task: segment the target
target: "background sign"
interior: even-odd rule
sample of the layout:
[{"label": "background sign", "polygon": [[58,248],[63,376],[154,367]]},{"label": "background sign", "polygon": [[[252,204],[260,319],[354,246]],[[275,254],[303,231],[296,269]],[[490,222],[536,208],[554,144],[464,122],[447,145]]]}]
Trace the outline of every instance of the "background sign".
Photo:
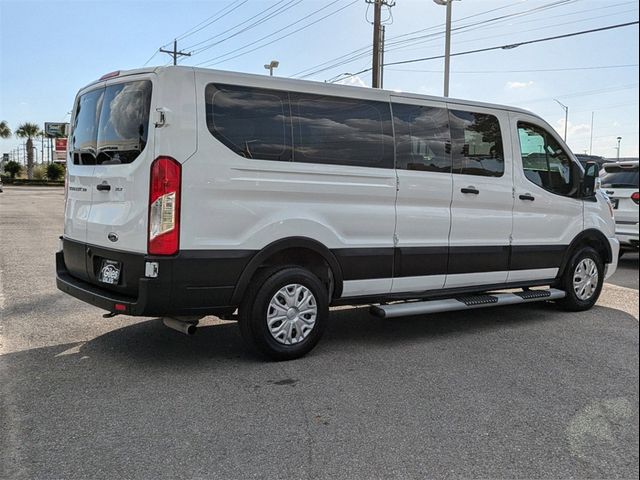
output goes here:
[{"label": "background sign", "polygon": [[66,162],[67,148],[67,138],[55,138],[55,150],[54,161],[59,162]]},{"label": "background sign", "polygon": [[67,136],[68,128],[69,123],[57,122],[45,122],[45,136],[52,138],[61,138]]}]

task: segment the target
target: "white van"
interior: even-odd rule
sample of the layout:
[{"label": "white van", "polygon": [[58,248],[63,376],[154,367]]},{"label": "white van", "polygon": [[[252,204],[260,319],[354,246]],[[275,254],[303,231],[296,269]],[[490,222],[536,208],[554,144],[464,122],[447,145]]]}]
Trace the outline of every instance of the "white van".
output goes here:
[{"label": "white van", "polygon": [[63,291],[108,311],[107,316],[118,314],[164,317],[166,325],[190,333],[198,319],[209,314],[238,319],[243,336],[254,348],[273,359],[297,358],[312,349],[325,329],[330,305],[371,304],[373,313],[385,317],[550,300],[569,310],[585,310],[597,301],[604,279],[616,270],[618,250],[611,204],[603,193],[593,191],[598,168],[592,163],[584,171],[554,130],[539,117],[522,110],[496,105],[403,93],[185,67],[168,67],[115,72],[80,90],[74,106],[70,133],[64,233],[57,259],[57,285]]}]

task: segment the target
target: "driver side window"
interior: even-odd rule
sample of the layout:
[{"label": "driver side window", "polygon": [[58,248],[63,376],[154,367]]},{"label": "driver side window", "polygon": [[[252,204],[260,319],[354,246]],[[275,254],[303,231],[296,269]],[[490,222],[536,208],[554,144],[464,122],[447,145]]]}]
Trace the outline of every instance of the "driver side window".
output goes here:
[{"label": "driver side window", "polygon": [[533,183],[555,194],[566,196],[571,194],[573,189],[572,174],[572,161],[552,135],[542,128],[525,122],[519,122],[518,126],[521,154],[525,176]]}]

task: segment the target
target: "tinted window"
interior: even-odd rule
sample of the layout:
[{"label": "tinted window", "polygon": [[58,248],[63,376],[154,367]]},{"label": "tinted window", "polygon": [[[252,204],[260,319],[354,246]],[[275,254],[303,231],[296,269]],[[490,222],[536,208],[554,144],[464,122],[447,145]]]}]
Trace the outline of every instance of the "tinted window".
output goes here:
[{"label": "tinted window", "polygon": [[606,167],[604,176],[602,178],[602,186],[608,188],[639,188],[639,172],[638,167],[627,169],[622,169],[619,167]]},{"label": "tinted window", "polygon": [[401,169],[451,173],[451,156],[450,152],[448,111],[444,108],[430,107],[393,103],[393,116],[396,146],[396,167]]},{"label": "tinted window", "polygon": [[209,84],[206,88],[206,116],[208,129],[217,139],[238,154],[247,158],[291,161],[291,148],[288,97],[286,92],[235,86]]},{"label": "tinted window", "polygon": [[71,144],[70,149],[73,153],[74,163],[79,164],[95,164],[98,122],[102,100],[104,93],[104,89],[99,89],[86,93],[80,97],[77,104],[71,139]]},{"label": "tinted window", "polygon": [[472,175],[501,177],[504,172],[504,158],[500,127],[498,119],[492,115],[460,111],[449,110],[452,140],[452,155],[453,173]]},{"label": "tinted window", "polygon": [[92,91],[81,96],[78,103],[71,142],[71,149],[75,163],[90,164],[121,164],[133,162],[146,146],[148,135],[152,85],[150,81],[137,81],[111,85],[105,88]]},{"label": "tinted window", "polygon": [[292,118],[294,133],[294,157],[296,162],[365,166],[383,168],[393,168],[394,163],[393,142],[389,104],[378,102],[313,95],[291,93]]},{"label": "tinted window", "polygon": [[572,171],[572,161],[552,135],[540,127],[520,122],[518,126],[519,140],[524,171],[525,176],[532,182],[547,190],[560,195],[568,195],[573,192]]}]

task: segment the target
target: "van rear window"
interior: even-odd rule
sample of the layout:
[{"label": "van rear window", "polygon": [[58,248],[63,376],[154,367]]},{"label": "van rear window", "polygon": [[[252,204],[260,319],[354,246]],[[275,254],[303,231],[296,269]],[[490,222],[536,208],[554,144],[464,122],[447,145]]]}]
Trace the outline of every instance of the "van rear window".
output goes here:
[{"label": "van rear window", "polygon": [[75,164],[94,165],[124,164],[133,162],[145,148],[148,136],[152,86],[151,81],[145,80],[111,85],[88,92],[78,99],[71,137],[70,151]]}]

